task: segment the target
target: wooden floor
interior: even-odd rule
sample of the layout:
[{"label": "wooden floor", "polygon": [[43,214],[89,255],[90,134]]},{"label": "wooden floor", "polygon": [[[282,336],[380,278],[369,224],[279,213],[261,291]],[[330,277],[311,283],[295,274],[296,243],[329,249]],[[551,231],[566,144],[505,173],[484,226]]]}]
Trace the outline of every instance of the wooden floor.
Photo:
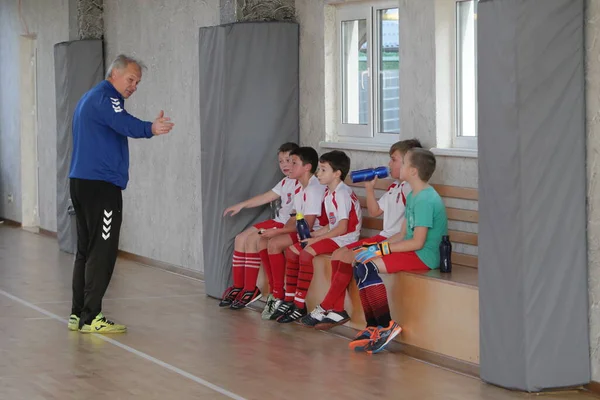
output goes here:
[{"label": "wooden floor", "polygon": [[261,321],[259,313],[251,310],[232,311],[218,308],[216,300],[206,297],[202,282],[120,259],[103,305],[107,317],[128,325],[129,333],[117,336],[84,335],[66,330],[66,320],[70,311],[72,255],[59,252],[55,239],[0,225],[0,399],[178,399],[370,399],[485,399],[492,400],[540,397],[555,399],[596,399],[592,394],[571,392],[538,396],[512,392],[484,384],[479,380],[429,365],[401,354],[387,352],[374,356],[347,351],[347,338],[301,327]]}]

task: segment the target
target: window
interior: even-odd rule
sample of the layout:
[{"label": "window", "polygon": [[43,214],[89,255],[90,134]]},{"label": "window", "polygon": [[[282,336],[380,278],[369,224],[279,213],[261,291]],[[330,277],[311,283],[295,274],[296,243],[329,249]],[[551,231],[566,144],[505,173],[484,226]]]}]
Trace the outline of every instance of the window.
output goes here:
[{"label": "window", "polygon": [[397,142],[400,129],[399,92],[399,30],[397,1],[383,1],[364,4],[357,4],[342,6],[337,11],[337,27],[339,58],[338,86],[339,100],[339,121],[338,134],[341,141],[372,140],[384,143]]},{"label": "window", "polygon": [[455,128],[454,147],[476,148],[477,126],[477,73],[476,40],[477,0],[462,0],[455,3],[455,46],[456,50],[455,67],[456,74],[455,95]]}]

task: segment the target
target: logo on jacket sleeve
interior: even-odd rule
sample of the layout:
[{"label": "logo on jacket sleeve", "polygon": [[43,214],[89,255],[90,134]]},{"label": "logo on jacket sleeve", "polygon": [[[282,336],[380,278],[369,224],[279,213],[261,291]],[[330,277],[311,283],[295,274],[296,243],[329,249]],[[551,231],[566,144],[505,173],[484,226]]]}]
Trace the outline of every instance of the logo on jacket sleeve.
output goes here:
[{"label": "logo on jacket sleeve", "polygon": [[335,225],[336,221],[336,217],[334,213],[335,212],[330,212],[329,215],[329,224],[331,225]]},{"label": "logo on jacket sleeve", "polygon": [[119,113],[123,111],[122,106],[121,108],[120,100],[117,98],[112,98],[112,97],[110,98],[112,107],[115,113]]}]

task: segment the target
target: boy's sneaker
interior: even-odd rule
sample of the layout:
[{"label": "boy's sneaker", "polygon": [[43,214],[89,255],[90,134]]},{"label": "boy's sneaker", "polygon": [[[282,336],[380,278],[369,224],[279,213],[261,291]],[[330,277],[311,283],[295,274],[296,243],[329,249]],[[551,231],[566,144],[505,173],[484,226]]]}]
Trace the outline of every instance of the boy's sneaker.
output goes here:
[{"label": "boy's sneaker", "polygon": [[365,351],[365,347],[373,340],[377,340],[375,339],[378,338],[378,329],[375,327],[367,327],[363,330],[359,332],[356,336],[349,344],[350,349],[358,352]]},{"label": "boy's sneaker", "polygon": [[244,308],[250,304],[260,299],[263,296],[257,286],[255,290],[245,291],[234,300],[229,308],[236,310]]},{"label": "boy's sneaker", "polygon": [[341,325],[349,321],[350,317],[348,313],[344,310],[340,312],[334,311],[329,311],[322,321],[315,326],[316,329],[321,330],[327,330],[339,325]]},{"label": "boy's sneaker", "polygon": [[287,302],[281,300],[277,300],[275,306],[275,310],[272,315],[271,314],[270,320],[276,320],[278,319],[287,313],[292,307],[294,305],[293,301]]},{"label": "boy's sneaker", "polygon": [[365,349],[369,354],[375,354],[384,350],[387,345],[403,330],[397,323],[392,320],[387,328],[378,327],[378,337],[370,342]]},{"label": "boy's sneaker", "polygon": [[237,296],[241,293],[242,289],[243,288],[236,288],[232,286],[228,288],[225,291],[219,304],[219,307],[230,307],[231,305],[235,300]]},{"label": "boy's sneaker", "polygon": [[269,294],[267,298],[266,304],[262,312],[261,317],[264,320],[269,320],[271,316],[275,311],[276,309],[277,299],[271,294]]},{"label": "boy's sneaker", "polygon": [[68,329],[72,331],[78,331],[79,329],[79,327],[80,317],[76,316],[75,314],[71,314],[68,323]]},{"label": "boy's sneaker", "polygon": [[80,332],[83,333],[97,333],[101,334],[114,333],[122,333],[126,332],[127,328],[123,325],[117,324],[105,318],[102,313],[99,313],[93,321],[89,325],[85,324],[81,327]]},{"label": "boy's sneaker", "polygon": [[307,315],[301,318],[300,322],[303,326],[310,327],[314,327],[321,322],[324,318],[327,312],[319,305],[312,311]]},{"label": "boy's sneaker", "polygon": [[300,308],[298,307],[294,304],[289,310],[286,314],[277,319],[278,324],[279,323],[288,323],[293,322],[298,320],[304,316],[308,314],[306,308]]}]

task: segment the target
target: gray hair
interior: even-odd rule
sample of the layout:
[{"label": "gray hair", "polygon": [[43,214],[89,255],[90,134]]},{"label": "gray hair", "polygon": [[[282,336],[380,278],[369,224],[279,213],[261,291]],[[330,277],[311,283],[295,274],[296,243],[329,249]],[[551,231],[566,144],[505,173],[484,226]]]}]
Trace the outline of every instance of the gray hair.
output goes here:
[{"label": "gray hair", "polygon": [[145,64],[141,61],[129,56],[120,53],[110,65],[106,73],[105,79],[107,79],[111,76],[113,69],[118,69],[120,70],[125,68],[131,63],[135,64],[142,70],[146,69]]}]

